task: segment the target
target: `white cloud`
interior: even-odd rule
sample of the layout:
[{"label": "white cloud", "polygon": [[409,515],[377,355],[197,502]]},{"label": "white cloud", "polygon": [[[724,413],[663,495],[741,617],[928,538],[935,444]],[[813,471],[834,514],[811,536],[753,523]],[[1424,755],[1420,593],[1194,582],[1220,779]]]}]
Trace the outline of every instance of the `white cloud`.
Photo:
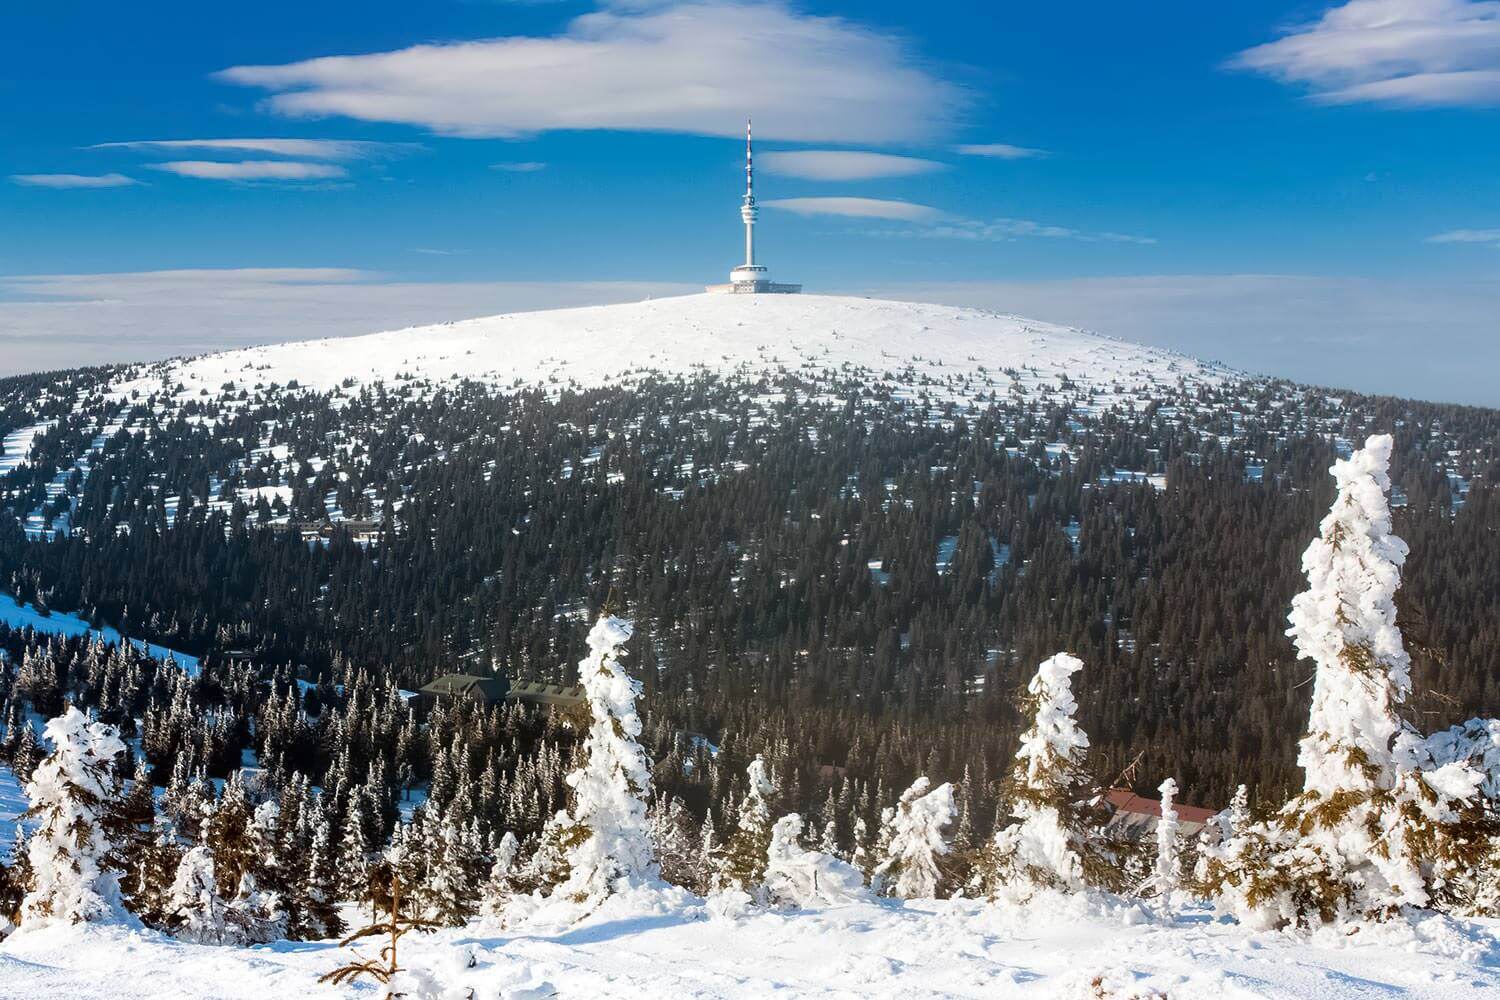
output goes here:
[{"label": "white cloud", "polygon": [[508,161],[491,164],[491,169],[507,172],[518,173],[528,173],[541,171],[547,167],[547,163],[539,161]]},{"label": "white cloud", "polygon": [[9,177],[14,183],[25,186],[42,187],[60,189],[85,188],[109,188],[136,185],[142,183],[120,173],[110,173],[102,175],[83,175],[67,173],[56,173],[52,174],[14,174]]},{"label": "white cloud", "polygon": [[906,201],[845,196],[841,197],[812,197],[765,200],[761,205],[802,215],[821,215],[914,222],[934,222],[945,217],[943,212],[931,207]]},{"label": "white cloud", "polygon": [[142,140],[100,143],[87,147],[94,150],[116,148],[143,151],[200,150],[211,151],[245,152],[320,160],[352,160],[397,154],[423,148],[417,143],[391,143],[370,141],[286,138]]},{"label": "white cloud", "polygon": [[985,144],[961,144],[954,147],[954,151],[964,155],[1013,160],[1044,157],[1048,155],[1046,150],[1018,146],[1004,143],[987,143]]},{"label": "white cloud", "polygon": [[1500,340],[1494,336],[1494,317],[1500,313],[1500,281],[1423,281],[1307,276],[1241,274],[1237,275],[1168,275],[1003,282],[892,284],[850,290],[889,297],[979,307],[1073,325],[1299,381],[1395,395],[1492,406],[1500,405],[1500,388],[1492,374],[1500,368]]},{"label": "white cloud", "polygon": [[1486,106],[1500,104],[1500,3],[1495,0],[1351,0],[1324,13],[1318,20],[1289,29],[1281,39],[1240,52],[1229,65],[1262,73],[1281,81],[1309,86],[1315,99],[1330,104],[1369,102],[1402,106]]},{"label": "white cloud", "polygon": [[153,168],[185,177],[220,180],[300,180],[341,178],[348,175],[343,167],[328,164],[291,161],[271,161],[262,160],[232,162],[210,161],[173,161],[150,165]]},{"label": "white cloud", "polygon": [[641,300],[646,297],[701,291],[702,286],[659,282],[393,282],[371,272],[338,268],[249,268],[180,270],[105,274],[0,276],[0,375],[118,361],[147,360],[269,342],[343,336],[513,311]]},{"label": "white cloud", "polygon": [[1500,247],[1500,229],[1460,229],[1429,236],[1425,242],[1432,243],[1463,243],[1486,244]]},{"label": "white cloud", "polygon": [[291,116],[335,116],[410,124],[461,137],[511,137],[555,130],[611,129],[730,136],[739,134],[746,114],[755,116],[758,136],[805,142],[885,143],[930,138],[945,131],[966,101],[965,92],[919,65],[902,41],[844,18],[807,16],[781,0],[703,0],[669,3],[622,1],[574,19],[560,35],[507,37],[449,44],[426,44],[384,53],[324,57],[283,65],[235,66],[217,74],[222,81],[270,90],[269,109]]},{"label": "white cloud", "polygon": [[922,175],[944,169],[945,164],[926,159],[865,151],[825,150],[764,152],[756,156],[757,164],[773,174],[819,181],[851,181]]}]

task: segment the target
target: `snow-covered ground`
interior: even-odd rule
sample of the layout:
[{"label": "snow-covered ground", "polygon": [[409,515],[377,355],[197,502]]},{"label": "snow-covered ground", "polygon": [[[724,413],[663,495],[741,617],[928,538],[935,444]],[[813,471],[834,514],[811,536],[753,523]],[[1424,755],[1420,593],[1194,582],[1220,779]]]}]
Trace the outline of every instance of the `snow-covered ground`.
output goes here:
[{"label": "snow-covered ground", "polygon": [[[812,295],[744,296],[702,294],[619,305],[510,314],[348,338],[309,341],[239,350],[172,363],[116,384],[116,395],[179,384],[181,399],[218,396],[227,382],[242,388],[279,382],[329,392],[346,380],[367,383],[413,377],[444,381],[466,377],[506,386],[512,382],[604,384],[648,373],[676,375],[705,371],[727,374],[806,370],[890,375],[893,382],[927,388],[938,399],[994,391],[1058,389],[1064,377],[1075,386],[1097,388],[1104,403],[1120,390],[1188,381],[1217,382],[1238,373],[1160,349],[1127,343],[1056,325],[972,309],[859,298]],[[968,378],[969,391],[957,392],[952,383]]]},{"label": "snow-covered ground", "polygon": [[[1401,997],[1467,1000],[1500,996],[1500,922],[1461,922],[1438,918],[1310,937],[1273,933],[1253,934],[1193,910],[1166,924],[1136,904],[1047,896],[1022,909],[956,901],[858,903],[822,910],[715,917],[700,900],[675,894],[612,901],[580,924],[499,930],[481,925],[402,940],[402,962],[437,988],[415,996],[498,998],[852,998],[1167,998],[1178,1000],[1304,997],[1331,1000]],[[371,985],[340,989],[316,984],[316,977],[348,959],[333,943],[288,943],[247,949],[190,945],[149,932],[90,927],[27,930],[0,944],[0,997],[132,1000],[149,997],[246,998],[381,996]]]},{"label": "snow-covered ground", "polygon": [[[122,635],[112,627],[94,628],[88,622],[74,614],[54,612],[45,615],[31,606],[17,602],[11,595],[0,592],[0,621],[16,629],[29,627],[37,632],[70,636],[97,635],[112,644],[122,641]],[[169,657],[188,673],[197,673],[200,658],[141,640],[131,639],[130,644],[156,658]]]}]

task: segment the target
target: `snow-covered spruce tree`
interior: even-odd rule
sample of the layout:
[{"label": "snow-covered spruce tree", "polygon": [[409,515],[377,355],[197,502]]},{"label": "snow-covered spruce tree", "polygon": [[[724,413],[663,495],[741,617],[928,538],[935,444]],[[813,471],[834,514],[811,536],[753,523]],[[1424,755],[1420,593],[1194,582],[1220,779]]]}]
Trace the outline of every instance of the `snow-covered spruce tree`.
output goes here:
[{"label": "snow-covered spruce tree", "polygon": [[55,749],[36,768],[25,789],[31,806],[24,815],[38,824],[26,847],[30,869],[30,888],[21,906],[22,925],[32,926],[55,922],[73,923],[116,920],[124,917],[116,876],[106,868],[111,846],[105,832],[105,819],[120,791],[111,770],[113,760],[125,749],[114,727],[91,721],[74,706],[46,724],[45,735]]},{"label": "snow-covered spruce tree", "polygon": [[642,724],[634,704],[642,686],[624,670],[620,657],[634,630],[628,621],[607,615],[600,618],[587,637],[589,653],[579,664],[579,679],[589,706],[591,721],[582,749],[582,764],[564,779],[573,792],[569,819],[573,842],[568,851],[569,875],[553,894],[579,902],[601,900],[623,887],[657,880],[658,867],[653,853],[646,804],[651,791],[650,762],[638,741]]},{"label": "snow-covered spruce tree", "polygon": [[1246,829],[1250,821],[1247,785],[1239,784],[1229,806],[1214,815],[1199,833],[1197,859],[1193,870],[1189,887],[1194,894],[1204,897],[1212,895],[1210,869],[1226,857],[1227,846],[1237,833]]},{"label": "snow-covered spruce tree", "polygon": [[872,883],[877,893],[905,899],[935,898],[942,878],[940,860],[950,849],[942,831],[955,819],[956,809],[952,785],[947,782],[933,790],[927,776],[920,776],[902,795],[888,822],[885,852],[873,872]]},{"label": "snow-covered spruce tree", "polygon": [[705,891],[699,840],[687,810],[679,798],[673,796],[666,798],[658,797],[650,812],[652,838],[664,881],[697,892]]},{"label": "snow-covered spruce tree", "polygon": [[109,868],[118,874],[122,896],[127,909],[145,919],[144,911],[150,909],[150,901],[140,899],[142,894],[148,892],[148,875],[155,818],[154,793],[147,762],[142,758],[137,760],[132,779],[125,794],[117,797],[105,817],[106,834],[111,844],[111,852],[107,862]]},{"label": "snow-covered spruce tree", "polygon": [[1175,797],[1178,791],[1175,779],[1168,777],[1159,785],[1160,801],[1160,814],[1156,828],[1156,856],[1151,882],[1151,890],[1168,907],[1181,882],[1181,867],[1179,837],[1180,830],[1179,815],[1175,807]]},{"label": "snow-covered spruce tree", "polygon": [[199,845],[183,855],[167,898],[165,909],[168,929],[176,936],[195,943],[216,944],[235,943],[226,924],[225,904],[219,892],[215,877],[214,860],[208,849]]},{"label": "snow-covered spruce tree", "polygon": [[800,843],[803,825],[799,814],[793,813],[779,819],[772,827],[764,879],[765,896],[769,904],[790,907],[804,907],[847,903],[867,896],[862,872],[827,852],[805,850]]},{"label": "snow-covered spruce tree", "polygon": [[770,802],[778,792],[763,758],[758,755],[747,767],[747,792],[739,807],[736,826],[714,862],[713,889],[745,892],[754,897],[759,896],[763,882],[772,826]]},{"label": "snow-covered spruce tree", "polygon": [[1099,789],[1086,767],[1089,740],[1073,718],[1077,708],[1070,677],[1084,666],[1080,658],[1060,652],[1042,663],[1029,683],[1023,707],[1031,722],[1024,732],[1002,794],[1015,823],[1001,828],[979,853],[974,876],[975,887],[993,900],[1002,894],[1023,900],[1042,888],[1076,890],[1088,885],[1118,889],[1123,877],[1118,860],[1103,839]]},{"label": "snow-covered spruce tree", "polygon": [[1480,866],[1494,835],[1479,792],[1484,777],[1465,761],[1433,759],[1425,740],[1396,714],[1411,692],[1410,663],[1398,626],[1395,599],[1408,547],[1392,533],[1388,501],[1391,436],[1374,434],[1361,449],[1332,466],[1338,495],[1302,559],[1309,587],[1293,600],[1289,632],[1300,655],[1313,661],[1315,669],[1308,728],[1298,747],[1305,788],[1269,820],[1237,831],[1226,845],[1210,853],[1205,865],[1208,886],[1220,909],[1258,927],[1387,916],[1406,906],[1454,905],[1450,875]]},{"label": "snow-covered spruce tree", "polygon": [[494,858],[480,901],[480,912],[485,918],[498,922],[503,922],[506,908],[517,891],[517,859],[519,844],[513,832],[507,831],[493,850]]},{"label": "snow-covered spruce tree", "polygon": [[299,936],[308,939],[322,939],[340,936],[345,928],[337,908],[337,872],[335,868],[335,852],[330,824],[321,813],[315,821],[311,849],[300,885],[301,906]]}]

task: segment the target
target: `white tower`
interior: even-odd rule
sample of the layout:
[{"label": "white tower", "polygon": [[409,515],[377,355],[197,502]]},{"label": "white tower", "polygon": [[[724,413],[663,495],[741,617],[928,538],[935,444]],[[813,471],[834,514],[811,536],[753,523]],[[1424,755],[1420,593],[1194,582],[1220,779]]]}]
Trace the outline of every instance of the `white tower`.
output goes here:
[{"label": "white tower", "polygon": [[801,285],[772,283],[769,279],[767,266],[756,264],[754,249],[754,228],[759,216],[753,188],[753,159],[751,123],[747,118],[746,133],[746,158],[745,162],[746,186],[740,212],[745,229],[745,262],[731,271],[729,285],[708,285],[707,290],[713,292],[742,293],[796,293],[801,291]]}]

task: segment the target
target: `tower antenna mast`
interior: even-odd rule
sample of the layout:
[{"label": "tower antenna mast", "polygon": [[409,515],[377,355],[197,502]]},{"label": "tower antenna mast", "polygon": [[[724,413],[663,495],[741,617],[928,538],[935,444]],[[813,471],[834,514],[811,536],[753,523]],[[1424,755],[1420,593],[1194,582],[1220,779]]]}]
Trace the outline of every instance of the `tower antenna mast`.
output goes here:
[{"label": "tower antenna mast", "polygon": [[754,198],[753,182],[752,123],[747,117],[746,130],[745,168],[746,174],[746,189],[742,204],[741,213],[745,228],[745,266],[752,269],[755,265],[754,250],[754,227],[758,217],[758,209]]},{"label": "tower antenna mast", "polygon": [[766,265],[756,264],[754,232],[759,215],[754,190],[752,120],[747,116],[745,131],[745,188],[740,210],[744,231],[745,248],[744,263],[732,268],[729,284],[707,286],[707,291],[741,294],[796,293],[801,291],[801,284],[771,282]]}]

